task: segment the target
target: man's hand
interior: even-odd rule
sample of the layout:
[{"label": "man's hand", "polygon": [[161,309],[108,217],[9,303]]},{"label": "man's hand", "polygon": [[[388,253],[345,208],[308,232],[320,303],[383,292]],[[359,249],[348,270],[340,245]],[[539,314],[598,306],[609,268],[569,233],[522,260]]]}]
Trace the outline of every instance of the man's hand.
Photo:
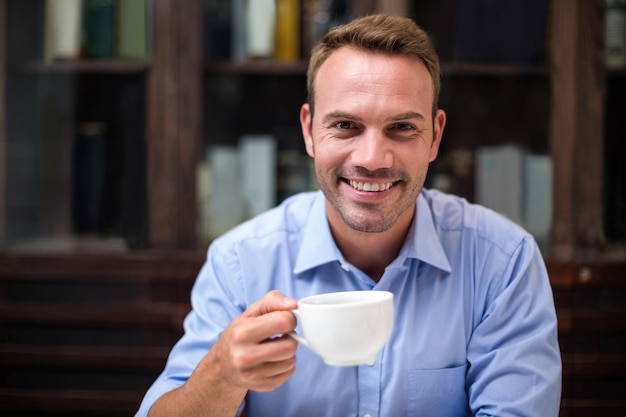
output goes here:
[{"label": "man's hand", "polygon": [[212,358],[221,376],[236,386],[260,392],[272,390],[284,383],[295,371],[295,354],[298,342],[285,334],[293,330],[297,324],[294,315],[288,311],[297,307],[297,302],[276,291],[272,291],[253,304],[227,327],[209,354]]},{"label": "man's hand", "polygon": [[225,329],[217,342],[202,360],[184,385],[161,396],[150,409],[149,416],[230,416],[234,415],[249,390],[260,391],[271,391],[286,381],[295,372],[295,354],[298,342],[285,334],[293,330],[296,325],[296,318],[289,310],[297,308],[297,302],[276,291],[272,291],[254,303]]}]

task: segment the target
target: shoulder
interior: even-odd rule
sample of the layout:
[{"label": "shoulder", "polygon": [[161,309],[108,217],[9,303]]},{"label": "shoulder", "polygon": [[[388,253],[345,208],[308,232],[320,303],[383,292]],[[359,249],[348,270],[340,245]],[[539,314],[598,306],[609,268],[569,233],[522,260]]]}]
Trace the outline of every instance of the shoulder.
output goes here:
[{"label": "shoulder", "polygon": [[460,233],[466,238],[472,238],[494,244],[506,253],[511,254],[525,241],[534,239],[524,228],[501,214],[481,205],[470,202],[464,198],[454,195],[441,192],[437,190],[425,190],[421,193],[430,209],[435,227],[440,234]]}]

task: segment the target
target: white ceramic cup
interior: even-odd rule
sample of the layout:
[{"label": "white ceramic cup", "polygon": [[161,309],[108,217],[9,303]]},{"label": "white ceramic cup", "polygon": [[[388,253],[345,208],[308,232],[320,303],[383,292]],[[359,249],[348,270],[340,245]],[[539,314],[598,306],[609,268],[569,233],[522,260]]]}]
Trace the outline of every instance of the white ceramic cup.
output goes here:
[{"label": "white ceramic cup", "polygon": [[290,336],[322,357],[326,364],[340,366],[351,366],[363,364],[373,364],[379,351],[383,348],[392,331],[394,314],[393,293],[386,291],[348,291],[322,294],[306,297],[298,301],[298,308],[292,311],[298,320],[302,332],[301,336],[291,332]]}]

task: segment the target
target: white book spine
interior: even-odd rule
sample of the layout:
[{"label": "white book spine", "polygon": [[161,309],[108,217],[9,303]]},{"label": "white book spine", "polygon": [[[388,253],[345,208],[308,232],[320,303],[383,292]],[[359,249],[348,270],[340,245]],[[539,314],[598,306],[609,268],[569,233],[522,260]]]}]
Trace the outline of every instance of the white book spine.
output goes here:
[{"label": "white book spine", "polygon": [[246,214],[251,217],[256,215],[274,206],[276,202],[277,147],[277,140],[271,135],[246,135],[241,137],[239,145],[241,157],[242,177],[242,189],[246,206]]}]

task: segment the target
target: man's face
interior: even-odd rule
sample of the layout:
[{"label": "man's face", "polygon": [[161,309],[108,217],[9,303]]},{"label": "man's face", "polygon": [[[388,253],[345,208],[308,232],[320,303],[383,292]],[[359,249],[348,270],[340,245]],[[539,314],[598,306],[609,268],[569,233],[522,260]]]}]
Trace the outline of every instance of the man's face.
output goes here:
[{"label": "man's face", "polygon": [[445,113],[438,111],[433,124],[432,114],[433,92],[431,76],[422,62],[415,59],[358,51],[348,46],[334,52],[321,67],[315,80],[315,112],[312,116],[307,103],[301,109],[301,121],[307,152],[314,160],[317,181],[329,203],[328,212],[331,225],[341,221],[354,230],[368,232],[382,232],[388,230],[401,218],[408,225],[413,215],[416,198],[424,184],[429,163],[435,159],[445,123]]}]

